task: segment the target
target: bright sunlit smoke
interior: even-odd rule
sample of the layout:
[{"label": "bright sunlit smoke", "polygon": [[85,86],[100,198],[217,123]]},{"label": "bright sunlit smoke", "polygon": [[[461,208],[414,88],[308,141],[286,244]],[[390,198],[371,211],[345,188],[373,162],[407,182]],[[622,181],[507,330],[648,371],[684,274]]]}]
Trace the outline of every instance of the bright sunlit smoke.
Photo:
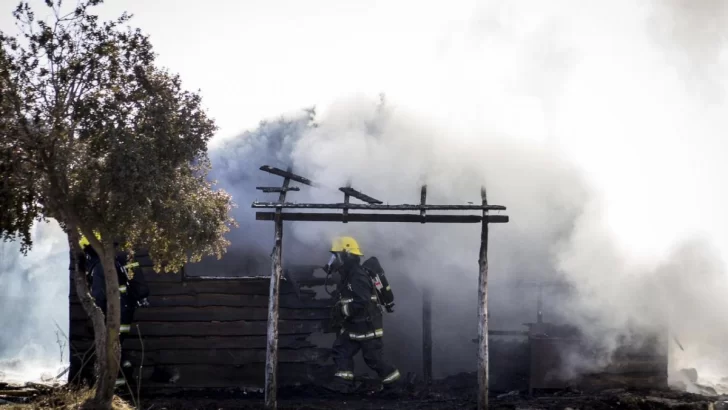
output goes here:
[{"label": "bright sunlit smoke", "polygon": [[[726,340],[721,326],[709,319],[726,284],[721,255],[726,255],[725,215],[718,210],[727,203],[720,179],[725,170],[718,156],[727,148],[720,135],[727,125],[721,111],[725,78],[714,66],[723,64],[724,47],[719,38],[693,32],[718,29],[725,13],[720,3],[703,2],[693,8],[679,2],[653,3],[620,2],[600,5],[571,2],[532,3],[492,2],[444,41],[440,54],[387,87],[388,115],[378,115],[374,95],[325,104],[317,129],[307,132],[292,150],[292,165],[304,174],[333,188],[348,183],[389,203],[416,202],[419,184],[429,183],[432,202],[477,201],[478,184],[486,182],[493,202],[508,205],[511,224],[494,229],[492,265],[494,293],[492,311],[525,310],[508,299],[498,304],[498,281],[522,277],[563,278],[577,288],[577,297],[555,302],[560,314],[594,332],[634,325],[656,327],[668,323],[675,336],[694,342],[672,356],[673,366],[702,366],[709,374],[728,373],[723,357],[714,357],[709,368],[701,357],[708,351],[716,353]],[[325,242],[331,234],[355,230],[376,253],[399,247],[410,253],[392,269],[407,272],[418,286],[429,280],[459,303],[442,309],[469,311],[475,295],[460,294],[453,282],[476,283],[477,231],[439,226],[435,234],[421,227],[379,226],[320,226],[293,224],[295,238],[305,243]],[[340,192],[315,190],[297,193],[297,200],[340,201]],[[681,21],[681,7],[689,7],[688,21]],[[713,329],[695,336],[697,324]],[[687,257],[702,266],[682,264]],[[460,340],[475,328],[464,327]]]}]

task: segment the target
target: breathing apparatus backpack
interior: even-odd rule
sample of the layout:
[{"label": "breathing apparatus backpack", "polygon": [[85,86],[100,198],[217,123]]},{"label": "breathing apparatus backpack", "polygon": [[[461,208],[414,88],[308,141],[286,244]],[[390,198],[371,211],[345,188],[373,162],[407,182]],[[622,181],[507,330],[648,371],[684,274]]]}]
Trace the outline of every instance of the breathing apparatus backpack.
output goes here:
[{"label": "breathing apparatus backpack", "polygon": [[393,313],[394,299],[394,295],[381,265],[376,257],[371,257],[362,263],[361,267],[367,272],[374,285],[379,301],[389,313]]}]

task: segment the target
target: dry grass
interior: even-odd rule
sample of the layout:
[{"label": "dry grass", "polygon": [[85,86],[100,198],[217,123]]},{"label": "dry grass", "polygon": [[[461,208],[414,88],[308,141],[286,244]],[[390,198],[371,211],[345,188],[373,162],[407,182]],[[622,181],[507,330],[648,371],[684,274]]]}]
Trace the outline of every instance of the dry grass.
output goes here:
[{"label": "dry grass", "polygon": [[[52,390],[48,393],[44,393],[35,398],[32,403],[24,404],[14,404],[3,406],[3,410],[37,410],[35,409],[70,410],[83,409],[82,404],[88,399],[93,397],[94,391],[88,388],[80,389],[72,389],[65,387],[60,387]],[[117,396],[113,398],[112,408],[115,410],[135,410],[132,406]]]}]

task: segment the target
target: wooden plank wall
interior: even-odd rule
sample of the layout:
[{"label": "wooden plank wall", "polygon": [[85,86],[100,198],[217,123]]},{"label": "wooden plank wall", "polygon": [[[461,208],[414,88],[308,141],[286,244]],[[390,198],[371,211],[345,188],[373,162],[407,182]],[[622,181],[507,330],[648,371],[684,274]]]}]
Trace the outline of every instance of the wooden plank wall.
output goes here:
[{"label": "wooden plank wall", "polygon": [[[264,386],[269,279],[265,277],[218,278],[186,277],[182,274],[156,274],[152,269],[152,263],[146,255],[136,255],[150,288],[150,307],[137,309],[131,335],[124,343],[135,369],[143,362],[142,387],[153,389],[227,388],[258,389]],[[314,290],[301,289],[297,292],[289,282],[283,280],[280,299],[279,384],[305,383],[332,371],[324,364],[329,356],[329,349],[318,348],[308,340],[313,332],[326,332],[331,304],[329,300],[316,299]],[[69,380],[91,379],[93,371],[92,361],[83,364],[93,351],[93,332],[90,321],[78,300],[73,283],[71,283],[70,305],[70,339],[72,359]]]}]

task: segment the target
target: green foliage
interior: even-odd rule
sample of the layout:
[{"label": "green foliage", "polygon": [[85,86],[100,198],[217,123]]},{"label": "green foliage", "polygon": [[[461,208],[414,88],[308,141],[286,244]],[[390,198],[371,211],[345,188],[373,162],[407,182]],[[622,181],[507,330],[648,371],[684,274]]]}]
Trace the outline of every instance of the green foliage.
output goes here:
[{"label": "green foliage", "polygon": [[149,37],[138,30],[123,27],[132,16],[125,14],[113,21],[102,22],[88,11],[101,0],[84,0],[71,13],[61,14],[61,2],[47,0],[46,5],[53,13],[52,23],[37,20],[28,3],[22,2],[13,13],[23,33],[17,38],[0,33],[0,168],[7,177],[0,186],[0,231],[5,239],[21,238],[25,249],[32,245],[29,230],[34,220],[44,217],[56,218],[65,229],[81,228],[84,232],[99,231],[104,239],[123,238],[126,248],[148,247],[160,270],[177,271],[186,262],[208,254],[221,256],[228,244],[223,236],[235,222],[228,216],[232,204],[230,196],[207,180],[208,165],[207,143],[217,129],[215,123],[202,108],[200,95],[183,89],[180,78],[155,65],[155,57]]}]

